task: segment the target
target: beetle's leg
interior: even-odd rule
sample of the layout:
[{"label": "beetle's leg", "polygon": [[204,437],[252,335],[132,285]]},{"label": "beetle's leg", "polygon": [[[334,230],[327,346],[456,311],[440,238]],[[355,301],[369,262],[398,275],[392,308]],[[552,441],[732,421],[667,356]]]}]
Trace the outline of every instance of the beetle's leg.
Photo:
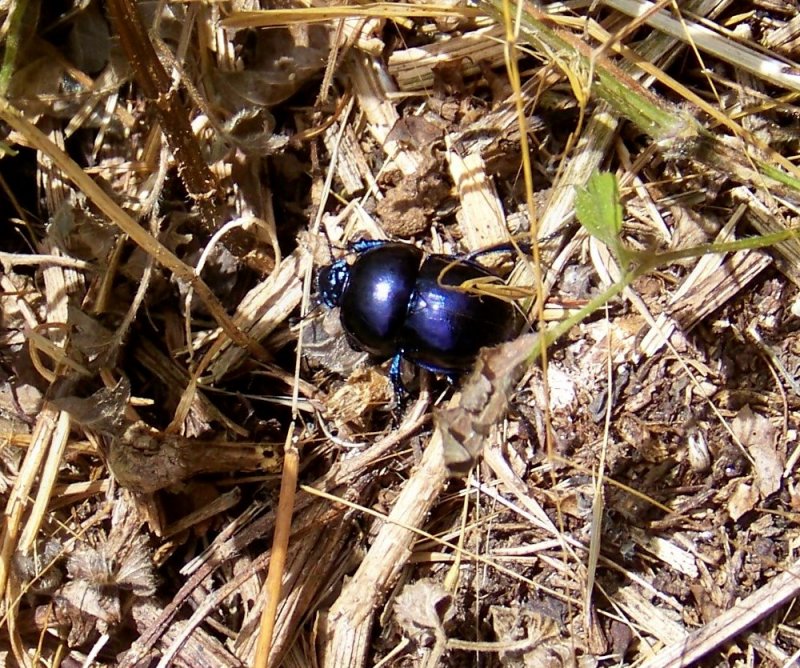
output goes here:
[{"label": "beetle's leg", "polygon": [[473,251],[465,256],[467,260],[474,260],[480,256],[495,253],[516,253],[517,249],[530,256],[532,247],[530,242],[520,241],[515,244],[511,242],[505,242]]},{"label": "beetle's leg", "polygon": [[443,376],[451,387],[455,386],[460,377],[458,373],[453,371],[443,372]]},{"label": "beetle's leg", "polygon": [[359,239],[349,243],[347,248],[352,252],[357,253],[361,253],[386,244],[391,242],[385,240]]},{"label": "beetle's leg", "polygon": [[402,353],[398,352],[392,359],[390,364],[389,377],[392,383],[398,403],[401,404],[407,395],[407,391],[402,381],[401,374],[401,369]]},{"label": "beetle's leg", "polygon": [[[532,253],[532,242],[520,239],[516,243],[509,241],[500,243],[473,251],[465,255],[466,259],[473,260],[485,254],[498,253],[513,253],[518,250],[531,257]],[[573,226],[571,224],[543,237],[538,242],[541,247],[548,246],[554,241],[559,241],[559,246],[564,239],[572,238],[571,230]]]},{"label": "beetle's leg", "polygon": [[462,377],[463,371],[456,370],[451,368],[447,368],[418,361],[417,359],[413,362],[423,369],[444,377],[450,386],[452,387],[456,385],[458,380]]}]

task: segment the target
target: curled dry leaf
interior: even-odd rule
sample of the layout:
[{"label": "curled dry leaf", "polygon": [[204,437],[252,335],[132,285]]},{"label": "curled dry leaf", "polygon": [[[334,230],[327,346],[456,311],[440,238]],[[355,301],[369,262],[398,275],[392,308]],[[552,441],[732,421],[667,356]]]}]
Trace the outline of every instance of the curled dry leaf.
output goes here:
[{"label": "curled dry leaf", "polygon": [[143,536],[137,536],[125,544],[119,545],[120,541],[114,540],[113,535],[98,546],[81,545],[70,557],[67,564],[69,578],[83,581],[99,588],[112,587],[121,590],[130,590],[140,597],[152,594],[155,588],[155,581],[150,551]]},{"label": "curled dry leaf", "polygon": [[107,434],[116,435],[123,431],[125,423],[125,410],[130,397],[130,385],[127,379],[122,378],[113,388],[102,388],[87,398],[75,397],[61,397],[53,400],[54,405],[58,408],[69,413],[73,420],[82,426]]},{"label": "curled dry leaf", "polygon": [[240,109],[255,106],[271,107],[285,100],[293,94],[311,77],[315,76],[324,68],[330,47],[328,32],[323,25],[312,25],[287,28],[273,28],[268,31],[249,32],[248,68],[237,71],[214,69],[211,74],[219,102],[228,108]]},{"label": "curled dry leaf", "polygon": [[495,636],[499,644],[508,643],[510,649],[500,651],[498,658],[500,666],[518,666],[523,668],[546,665],[558,666],[561,662],[555,658],[563,653],[562,643],[559,641],[560,629],[555,619],[532,609],[521,607],[516,603],[511,606],[490,606],[490,616]]},{"label": "curled dry leaf", "polygon": [[61,582],[63,575],[61,568],[56,563],[63,552],[63,546],[60,541],[54,539],[38,540],[36,547],[27,555],[19,551],[15,552],[12,564],[15,575],[20,582],[25,584],[28,590],[37,593],[48,593],[55,589]]},{"label": "curled dry leaf", "polygon": [[777,437],[776,430],[767,418],[760,414],[754,413],[748,404],[741,409],[732,422],[731,426],[734,433],[752,457],[757,488],[762,498],[766,498],[780,489],[785,462],[783,454],[776,449]]},{"label": "curled dry leaf", "polygon": [[735,522],[748,512],[752,511],[759,499],[759,494],[753,485],[740,481],[735,486],[727,502],[728,513]]},{"label": "curled dry leaf", "polygon": [[67,583],[55,594],[56,612],[59,622],[70,625],[69,644],[75,645],[86,641],[94,630],[105,633],[109,627],[121,623],[123,615],[122,598],[123,592],[132,592],[134,596],[145,597],[154,594],[157,583],[150,549],[146,537],[140,531],[141,523],[124,491],[123,496],[116,502],[111,529],[107,537],[101,537],[93,544],[86,542],[79,544],[67,562]]},{"label": "curled dry leaf", "polygon": [[690,429],[687,434],[686,442],[687,448],[687,456],[689,464],[692,470],[697,473],[702,473],[708,471],[711,466],[711,456],[705,435],[700,429]]},{"label": "curled dry leaf", "polygon": [[117,481],[125,488],[142,493],[151,493],[171,486],[198,474],[262,470],[277,470],[279,457],[270,445],[261,443],[206,442],[160,432],[142,422],[130,423],[124,418],[130,390],[127,380],[123,379],[112,389],[104,388],[87,398],[67,397],[53,400],[57,407],[68,412],[75,421],[84,427],[96,430],[107,436],[106,458],[108,466]]},{"label": "curled dry leaf", "polygon": [[428,646],[435,641],[442,641],[446,636],[446,629],[455,616],[451,594],[439,583],[425,579],[405,586],[395,600],[394,609],[395,620],[402,630],[403,634],[411,639],[419,646]]},{"label": "curled dry leaf", "polygon": [[56,616],[59,622],[69,627],[68,644],[72,646],[80,645],[86,642],[95,630],[101,633],[107,632],[109,628],[118,624],[121,620],[121,609],[118,597],[108,593],[99,586],[83,580],[73,580],[59,590],[55,603]]},{"label": "curled dry leaf", "polygon": [[323,315],[310,321],[303,329],[302,341],[304,355],[309,359],[319,363],[323,367],[338,375],[348,375],[367,359],[367,355],[352,348],[344,335],[340,320],[338,309],[324,310]]},{"label": "curled dry leaf", "polygon": [[528,360],[538,338],[538,334],[529,334],[491,349],[482,350],[473,371],[464,384],[458,407],[435,411],[434,418],[443,440],[445,461],[451,476],[465,476],[473,466],[494,426],[505,416],[511,395],[528,366]]}]

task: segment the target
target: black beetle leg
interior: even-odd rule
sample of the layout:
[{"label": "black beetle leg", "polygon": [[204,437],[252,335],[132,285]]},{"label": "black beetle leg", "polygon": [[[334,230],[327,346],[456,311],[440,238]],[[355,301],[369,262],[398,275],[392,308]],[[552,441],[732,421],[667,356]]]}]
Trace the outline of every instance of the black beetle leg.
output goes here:
[{"label": "black beetle leg", "polygon": [[401,370],[402,352],[399,352],[393,356],[390,364],[389,377],[392,383],[398,403],[402,403],[406,397],[408,393],[402,381],[401,374]]},{"label": "black beetle leg", "polygon": [[455,372],[450,371],[448,372],[444,372],[443,374],[447,382],[451,387],[455,386],[461,375]]},{"label": "black beetle leg", "polygon": [[507,253],[512,254],[517,252],[517,249],[521,250],[524,254],[531,255],[532,247],[531,242],[519,241],[515,244],[511,242],[504,242],[491,246],[473,251],[465,256],[467,260],[474,260],[480,256],[495,253]]},{"label": "black beetle leg", "polygon": [[358,239],[348,244],[349,250],[357,254],[362,253],[368,250],[390,243],[384,240]]}]

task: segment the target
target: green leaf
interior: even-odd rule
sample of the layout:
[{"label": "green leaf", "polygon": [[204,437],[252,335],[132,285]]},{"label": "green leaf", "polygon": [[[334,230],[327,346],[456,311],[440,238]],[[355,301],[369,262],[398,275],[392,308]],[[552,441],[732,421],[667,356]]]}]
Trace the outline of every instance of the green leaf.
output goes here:
[{"label": "green leaf", "polygon": [[588,232],[608,246],[619,259],[620,251],[624,252],[619,236],[622,228],[622,210],[616,178],[612,173],[595,171],[590,178],[586,185],[578,190],[575,202],[576,215],[579,221]]}]

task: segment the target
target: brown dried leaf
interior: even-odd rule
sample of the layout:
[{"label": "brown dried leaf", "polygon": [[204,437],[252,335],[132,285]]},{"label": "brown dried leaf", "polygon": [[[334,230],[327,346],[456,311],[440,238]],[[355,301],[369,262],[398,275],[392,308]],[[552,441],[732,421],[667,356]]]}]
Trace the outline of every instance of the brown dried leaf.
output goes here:
[{"label": "brown dried leaf", "polygon": [[429,646],[433,640],[446,637],[445,629],[455,616],[455,612],[452,606],[452,596],[439,583],[425,579],[405,586],[395,600],[394,613],[396,621],[404,633],[420,646]]},{"label": "brown dried leaf", "polygon": [[445,461],[451,476],[463,476],[472,468],[493,426],[503,418],[507,410],[511,394],[527,367],[527,360],[537,341],[538,334],[530,334],[493,348],[482,351],[473,371],[463,386],[459,404],[456,408],[437,410],[434,414],[434,419],[443,439]]},{"label": "brown dried leaf", "polygon": [[119,601],[112,597],[102,598],[100,593],[86,583],[76,582],[69,583],[62,588],[54,598],[54,607],[55,617],[58,624],[69,628],[67,643],[72,647],[84,644],[96,629],[103,631],[120,618]]},{"label": "brown dried leaf", "polygon": [[312,25],[287,28],[273,28],[268,31],[257,31],[253,37],[254,42],[248,53],[248,67],[240,71],[213,69],[211,75],[218,94],[218,102],[229,109],[240,109],[252,106],[274,106],[291,96],[309,79],[324,69],[330,47],[328,32],[323,26]]},{"label": "brown dried leaf", "polygon": [[79,644],[86,641],[95,629],[101,633],[122,621],[121,591],[132,591],[135,596],[143,597],[152,595],[156,590],[156,580],[151,551],[146,537],[141,531],[142,522],[127,493],[122,492],[115,502],[111,529],[107,537],[99,536],[95,543],[80,543],[67,561],[67,572],[69,580],[55,595],[57,614],[60,622],[70,625],[70,644]]},{"label": "brown dried leaf", "polygon": [[67,615],[74,624],[75,617],[91,617],[105,625],[115,625],[121,620],[121,608],[118,596],[105,590],[91,582],[84,580],[73,580],[60,589],[58,595],[61,602],[68,604],[63,609],[67,611]]},{"label": "brown dried leaf", "polygon": [[71,556],[67,565],[69,576],[75,580],[81,580],[98,589],[107,593],[110,588],[133,591],[136,596],[149,596],[155,591],[156,579],[154,573],[151,553],[144,536],[138,535],[124,541],[124,536],[112,531],[111,535],[97,547],[82,545]]},{"label": "brown dried leaf", "polygon": [[750,454],[753,460],[756,483],[762,498],[766,498],[780,489],[782,476],[785,463],[782,455],[776,449],[777,434],[776,430],[767,418],[752,411],[748,404],[741,409],[732,422],[731,426],[734,433]]},{"label": "brown dried leaf", "polygon": [[754,508],[759,499],[758,491],[751,485],[744,482],[739,482],[734,489],[728,500],[728,511],[732,519],[736,521]]},{"label": "brown dried leaf", "polygon": [[120,437],[109,438],[106,463],[119,484],[128,489],[142,493],[151,493],[171,486],[202,473],[215,473],[235,471],[270,470],[279,470],[281,458],[269,443],[264,442],[254,443],[239,443],[224,441],[200,441],[159,432],[139,421],[128,426]]},{"label": "brown dried leaf", "polygon": [[123,378],[112,388],[104,388],[86,398],[74,397],[66,397],[56,398],[51,401],[58,408],[69,413],[72,418],[82,426],[108,434],[117,435],[121,434],[125,421],[125,409],[130,398],[130,386],[127,380]]},{"label": "brown dried leaf", "polygon": [[500,665],[524,668],[543,666],[558,666],[563,664],[549,653],[556,654],[556,649],[562,644],[559,640],[560,628],[555,619],[530,608],[520,607],[516,602],[510,606],[495,605],[490,607],[490,616],[497,641],[509,644],[509,649],[499,652],[498,659]]},{"label": "brown dried leaf", "polygon": [[339,309],[325,310],[322,316],[310,321],[303,329],[302,341],[304,355],[335,374],[346,376],[350,374],[367,360],[367,355],[352,348],[348,342],[341,325]]},{"label": "brown dried leaf", "polygon": [[18,580],[26,585],[26,588],[35,593],[52,593],[61,582],[63,578],[63,572],[56,563],[63,553],[64,547],[61,541],[49,538],[38,540],[34,549],[27,554],[20,551],[15,551],[12,564],[14,572]]},{"label": "brown dried leaf", "polygon": [[386,137],[387,141],[397,141],[424,152],[430,150],[433,144],[443,140],[443,129],[420,116],[406,116],[398,120]]}]

